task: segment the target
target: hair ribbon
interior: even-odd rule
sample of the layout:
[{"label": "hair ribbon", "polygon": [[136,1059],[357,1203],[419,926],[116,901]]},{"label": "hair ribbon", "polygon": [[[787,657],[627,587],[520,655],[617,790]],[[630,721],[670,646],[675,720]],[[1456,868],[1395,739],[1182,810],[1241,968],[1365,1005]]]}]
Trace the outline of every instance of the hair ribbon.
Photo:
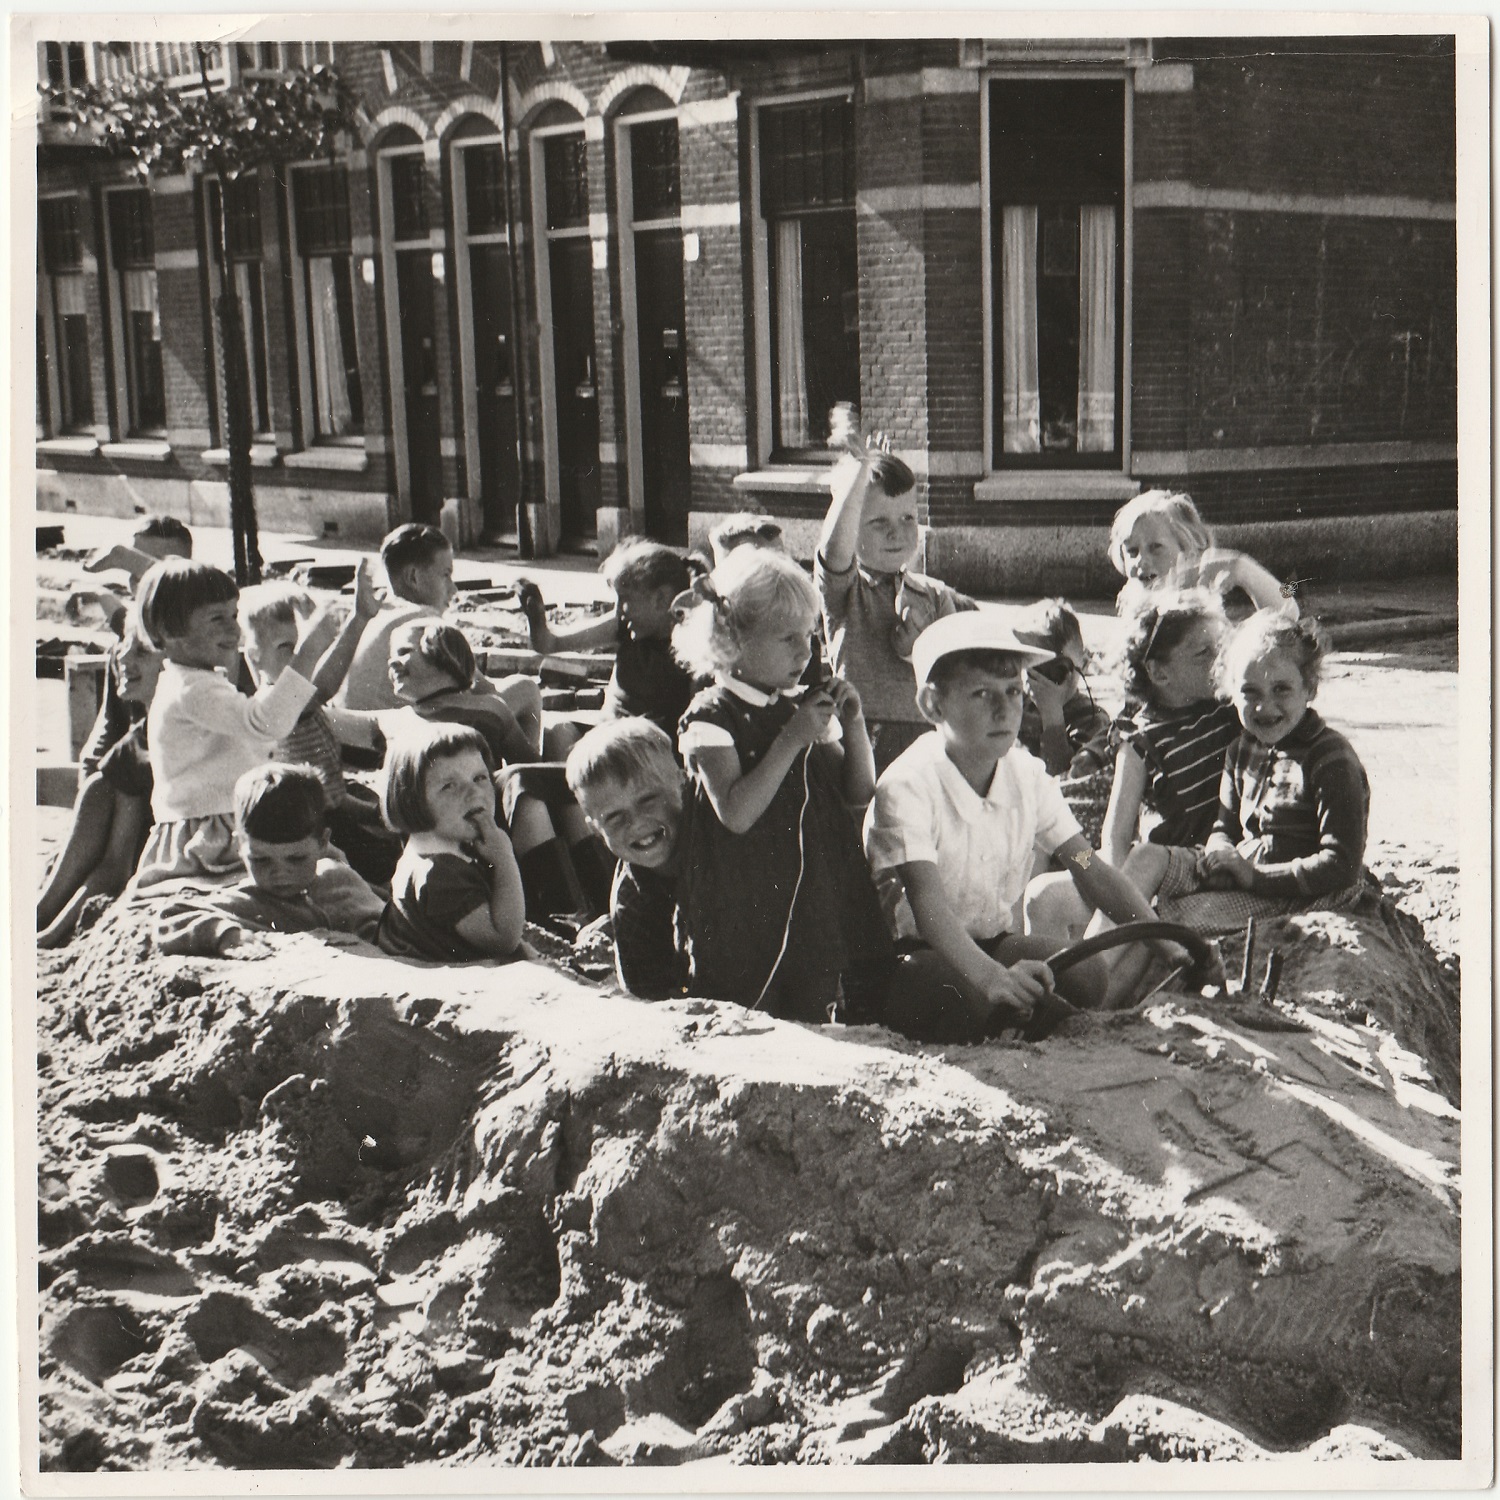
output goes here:
[{"label": "hair ribbon", "polygon": [[675,619],[681,620],[693,609],[704,603],[711,605],[717,614],[728,617],[729,605],[712,582],[710,575],[705,573],[695,576],[689,588],[676,595],[672,601],[670,611]]}]

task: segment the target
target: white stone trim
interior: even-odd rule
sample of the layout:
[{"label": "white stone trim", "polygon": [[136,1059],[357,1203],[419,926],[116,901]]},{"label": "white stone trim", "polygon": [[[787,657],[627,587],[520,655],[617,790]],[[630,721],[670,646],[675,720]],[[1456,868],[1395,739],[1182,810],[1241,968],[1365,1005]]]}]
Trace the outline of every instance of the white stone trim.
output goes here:
[{"label": "white stone trim", "polygon": [[1390,465],[1400,463],[1452,463],[1458,461],[1457,444],[1450,440],[1399,441],[1338,443],[1160,451],[1139,451],[1132,455],[1131,472],[1155,476],[1184,476],[1198,473],[1312,469]]},{"label": "white stone trim", "polygon": [[720,203],[682,205],[680,219],[683,230],[693,230],[714,227],[738,227],[741,222],[741,206],[738,200]]},{"label": "white stone trim", "polygon": [[976,183],[929,184],[925,183],[864,191],[856,195],[856,212],[875,215],[912,211],[979,210],[981,206],[980,184]]},{"label": "white stone trim", "polygon": [[717,124],[734,123],[739,119],[740,96],[737,91],[721,98],[697,101],[679,105],[679,130],[689,130]]},{"label": "white stone trim", "polygon": [[[498,102],[473,92],[451,102],[436,119],[432,128],[434,137],[441,141],[445,139],[449,131],[464,118],[471,115],[483,117],[492,123],[498,131],[503,125],[503,113]],[[473,43],[465,43],[466,48],[471,47]]]},{"label": "white stone trim", "polygon": [[735,489],[756,492],[804,493],[811,494],[831,492],[832,466],[804,466],[788,465],[737,473],[732,482]]},{"label": "white stone trim", "polygon": [[981,75],[973,68],[926,67],[918,71],[867,78],[864,87],[864,98],[869,103],[901,100],[926,96],[978,94]]},{"label": "white stone trim", "polygon": [[981,476],[984,471],[984,454],[978,450],[917,450],[898,454],[916,474],[942,478],[967,478]]},{"label": "white stone trim", "polygon": [[1396,195],[1336,195],[1281,193],[1202,187],[1183,181],[1136,182],[1133,206],[1137,209],[1191,209],[1205,211],[1305,214],[1334,217],[1394,219],[1455,222],[1457,214],[1454,200],[1428,199]]},{"label": "white stone trim", "polygon": [[1134,70],[1134,90],[1139,94],[1169,94],[1190,93],[1194,86],[1194,72],[1192,63],[1156,63]]},{"label": "white stone trim", "polygon": [[550,102],[560,102],[575,110],[580,119],[586,118],[590,111],[590,103],[586,95],[574,85],[561,80],[545,80],[523,94],[516,102],[511,118],[523,126],[532,115]]},{"label": "white stone trim", "polygon": [[746,444],[723,444],[690,442],[690,462],[693,467],[728,468],[743,470],[748,466],[748,450]]},{"label": "white stone trim", "polygon": [[[256,443],[251,446],[250,454],[252,466],[258,468],[268,468],[276,466],[281,455],[275,443]],[[227,446],[204,449],[199,456],[205,464],[215,467],[228,467],[230,456]]]},{"label": "white stone trim", "polygon": [[630,67],[615,75],[596,96],[594,107],[598,115],[602,117],[608,114],[612,106],[627,93],[638,88],[651,87],[665,95],[674,105],[679,103],[690,76],[691,68],[681,65],[668,69],[652,64],[639,64]]},{"label": "white stone trim", "polygon": [[422,142],[433,138],[433,132],[424,118],[413,109],[405,105],[389,105],[372,118],[370,129],[364,138],[367,145],[387,129],[399,125],[411,128]]},{"label": "white stone trim", "polygon": [[166,462],[172,458],[171,444],[166,439],[147,439],[143,438],[101,443],[98,450],[107,458],[153,462]]},{"label": "white stone trim", "polygon": [[1042,471],[997,472],[980,479],[974,486],[974,499],[986,502],[1034,500],[1106,500],[1123,502],[1137,494],[1143,485],[1121,472],[1090,470],[1046,470]]},{"label": "white stone trim", "polygon": [[195,249],[174,249],[170,250],[157,251],[155,257],[155,267],[157,271],[196,271],[200,265],[198,253]]},{"label": "white stone trim", "polygon": [[288,452],[282,456],[282,465],[291,470],[299,469],[354,472],[361,472],[367,469],[369,456],[363,447],[319,446],[296,452]]}]

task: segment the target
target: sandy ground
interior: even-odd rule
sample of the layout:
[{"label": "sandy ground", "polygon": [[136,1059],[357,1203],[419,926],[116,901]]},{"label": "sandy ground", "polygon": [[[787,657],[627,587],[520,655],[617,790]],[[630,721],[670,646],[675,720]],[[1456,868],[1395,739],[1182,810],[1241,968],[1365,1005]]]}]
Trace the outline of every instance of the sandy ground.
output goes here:
[{"label": "sandy ground", "polygon": [[532,1465],[839,1465],[872,1463],[1455,1458],[1460,1450],[1456,992],[1407,924],[1324,915],[1268,925],[1265,939],[1291,956],[1277,1005],[1165,993],[1143,1013],[1087,1019],[1044,1043],[922,1050],[879,1029],[805,1028],[706,1001],[643,1005],[541,967],[430,969],[293,937],[260,962],[163,962],[118,914],[43,963],[40,1081],[40,1464],[50,1471]]}]

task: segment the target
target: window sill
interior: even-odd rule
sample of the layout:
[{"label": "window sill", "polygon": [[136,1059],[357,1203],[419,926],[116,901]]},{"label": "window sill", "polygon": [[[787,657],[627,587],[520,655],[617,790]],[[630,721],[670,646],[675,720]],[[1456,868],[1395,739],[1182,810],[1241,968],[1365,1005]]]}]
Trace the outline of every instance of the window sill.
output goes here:
[{"label": "window sill", "polygon": [[35,442],[35,451],[40,454],[91,456],[99,452],[99,442],[94,436],[62,436],[40,439]]},{"label": "window sill", "polygon": [[368,468],[368,455],[363,447],[330,447],[319,447],[283,454],[280,459],[284,468],[291,469],[362,472]]},{"label": "window sill", "polygon": [[1090,500],[1128,500],[1140,492],[1141,484],[1124,473],[1094,470],[1054,470],[1042,471],[992,473],[977,481],[974,487],[975,499],[981,501]]},{"label": "window sill", "polygon": [[171,444],[165,439],[130,439],[122,441],[101,444],[99,450],[107,458],[154,462],[168,462],[172,456]]},{"label": "window sill", "polygon": [[[251,449],[251,460],[253,467],[266,468],[274,467],[278,462],[280,454],[274,443],[253,443]],[[221,447],[204,450],[200,455],[203,462],[215,467],[227,467],[229,463],[229,450]]]},{"label": "window sill", "polygon": [[832,466],[788,465],[789,466],[755,470],[735,475],[732,482],[736,490],[763,492],[826,494],[830,491]]}]

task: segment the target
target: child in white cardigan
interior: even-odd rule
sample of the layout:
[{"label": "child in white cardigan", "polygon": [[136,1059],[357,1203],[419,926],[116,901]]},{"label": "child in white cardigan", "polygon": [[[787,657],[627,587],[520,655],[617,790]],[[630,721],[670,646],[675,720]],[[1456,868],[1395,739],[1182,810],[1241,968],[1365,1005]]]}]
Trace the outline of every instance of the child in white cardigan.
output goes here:
[{"label": "child in white cardigan", "polygon": [[[245,873],[234,837],[234,789],[240,775],[272,759],[278,742],[289,734],[316,691],[312,680],[327,633],[313,624],[282,675],[252,697],[240,693],[233,682],[239,662],[238,587],[227,574],[206,564],[174,559],[155,564],[142,578],[137,595],[139,628],[166,660],[147,720],[153,781],[153,826],[133,880],[136,890],[178,877],[224,878]],[[330,650],[347,649],[346,633],[364,629],[364,616],[352,614]]]}]

